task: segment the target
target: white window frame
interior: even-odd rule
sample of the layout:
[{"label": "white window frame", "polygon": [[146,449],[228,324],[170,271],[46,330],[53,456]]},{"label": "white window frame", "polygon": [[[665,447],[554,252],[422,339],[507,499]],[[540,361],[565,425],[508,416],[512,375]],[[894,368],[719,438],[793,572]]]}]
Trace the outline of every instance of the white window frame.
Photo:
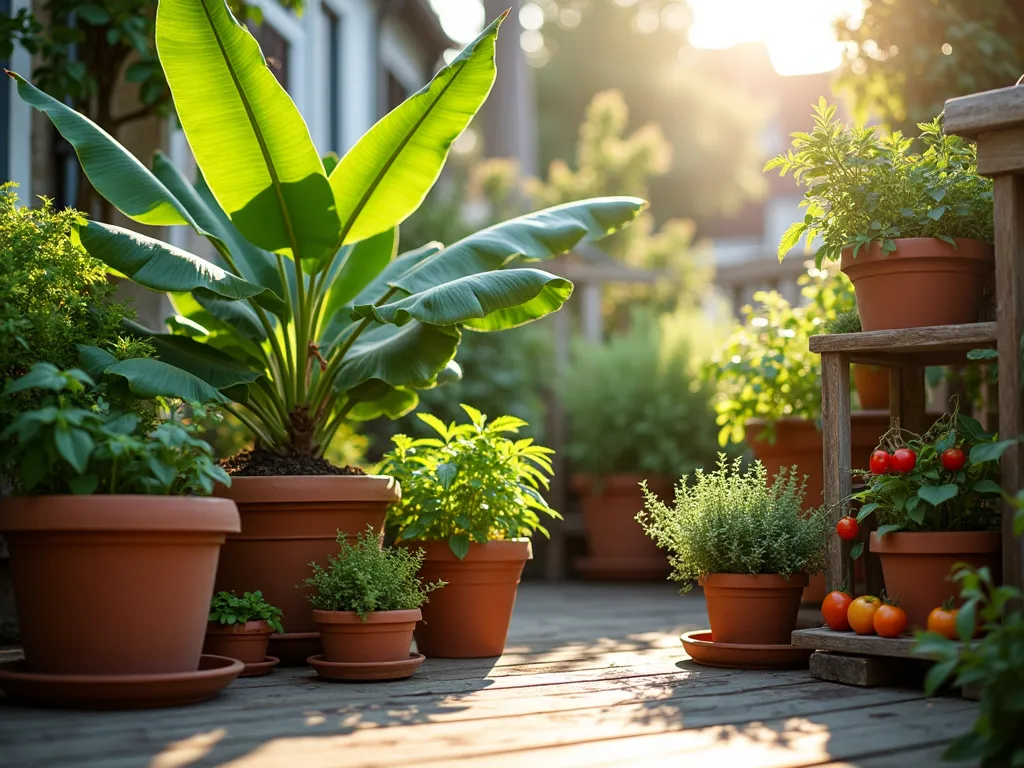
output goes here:
[{"label": "white window frame", "polygon": [[[8,173],[10,178],[2,181],[13,181],[19,184],[18,194],[21,205],[30,205],[33,201],[32,168],[32,146],[31,137],[32,111],[29,105],[19,97],[13,81],[8,80],[9,123],[7,127]],[[27,78],[31,77],[31,54],[19,45],[15,45],[9,65],[12,70]],[[22,9],[30,9],[31,0],[11,0],[11,13],[15,14]]]},{"label": "white window frame", "polygon": [[308,106],[307,83],[306,29],[304,23],[293,11],[286,10],[274,0],[255,0],[252,4],[260,8],[263,14],[263,23],[268,24],[287,41],[289,48],[287,70],[287,90],[298,107],[303,114]]}]

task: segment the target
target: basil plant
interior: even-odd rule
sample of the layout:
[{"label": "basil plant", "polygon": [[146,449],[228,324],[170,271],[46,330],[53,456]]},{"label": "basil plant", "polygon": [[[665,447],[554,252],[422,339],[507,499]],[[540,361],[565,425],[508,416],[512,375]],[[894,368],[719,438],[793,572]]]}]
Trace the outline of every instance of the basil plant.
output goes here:
[{"label": "basil plant", "polygon": [[285,455],[321,455],[345,419],[395,418],[416,407],[417,391],[461,375],[454,359],[463,331],[498,331],[528,323],[559,309],[573,291],[571,282],[528,265],[625,227],[647,205],[638,198],[606,197],[565,204],[502,222],[447,246],[431,242],[398,255],[398,224],[416,210],[438,177],[451,146],[485,101],[496,75],[494,52],[501,16],[423,88],[374,125],[343,158],[321,157],[297,108],[270,71],[253,36],[235,20],[224,0],[159,0],[156,19],[156,47],[182,127],[201,173],[193,186],[159,153],[149,170],[98,126],[13,73],[21,98],[46,114],[74,148],[93,188],[129,219],[148,226],[187,225],[214,245],[215,263],[156,239],[94,220],[79,229],[81,245],[117,273],[151,289],[169,293],[176,312],[163,333],[134,328],[152,339],[157,358],[118,361],[99,348],[83,348],[83,365],[91,375],[120,377],[140,397],[166,396],[220,403],[253,431],[261,448]]}]

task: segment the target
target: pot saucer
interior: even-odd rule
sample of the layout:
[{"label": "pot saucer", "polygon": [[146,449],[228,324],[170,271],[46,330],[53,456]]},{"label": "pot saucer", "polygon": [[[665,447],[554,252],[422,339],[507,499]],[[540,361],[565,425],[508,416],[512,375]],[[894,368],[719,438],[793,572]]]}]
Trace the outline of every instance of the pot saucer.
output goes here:
[{"label": "pot saucer", "polygon": [[738,669],[787,669],[806,668],[813,649],[802,648],[791,645],[771,645],[716,643],[712,639],[711,630],[700,630],[682,634],[680,639],[685,649],[695,663],[707,666]]},{"label": "pot saucer", "polygon": [[666,557],[658,555],[650,556],[641,556],[611,557],[586,556],[576,559],[573,564],[576,570],[584,577],[589,579],[618,581],[623,580],[650,580],[665,578],[671,570]]},{"label": "pot saucer", "polygon": [[0,689],[15,701],[36,706],[99,709],[137,709],[176,706],[200,702],[212,697],[236,679],[245,667],[242,661],[220,656],[201,655],[198,671],[183,673],[111,675],[95,675],[43,674],[26,671],[24,660],[0,664]]},{"label": "pot saucer", "polygon": [[238,676],[241,678],[256,677],[268,675],[280,662],[279,658],[272,656],[266,656],[262,662],[245,663],[244,671]]},{"label": "pot saucer", "polygon": [[322,643],[318,632],[307,632],[303,633],[296,633],[272,634],[267,653],[271,656],[279,658],[281,666],[287,667],[305,665],[307,657],[323,654]]},{"label": "pot saucer", "polygon": [[308,663],[313,666],[321,677],[330,680],[353,681],[394,680],[409,678],[426,658],[421,654],[411,654],[407,659],[391,662],[361,663],[350,663],[328,662],[324,660],[322,655],[312,656],[307,659]]}]

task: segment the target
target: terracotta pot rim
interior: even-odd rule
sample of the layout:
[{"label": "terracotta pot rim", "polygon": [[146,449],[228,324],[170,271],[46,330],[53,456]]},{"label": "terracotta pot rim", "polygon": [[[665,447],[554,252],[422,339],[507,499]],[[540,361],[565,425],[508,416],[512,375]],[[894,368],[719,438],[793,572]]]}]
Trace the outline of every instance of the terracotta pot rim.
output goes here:
[{"label": "terracotta pot rim", "polygon": [[224,498],[182,496],[118,495],[40,495],[9,498],[0,503],[0,532],[45,532],[72,531],[238,533],[241,529],[240,517],[234,501]]},{"label": "terracotta pot rim", "polygon": [[414,623],[422,620],[422,614],[420,608],[408,610],[375,611],[367,615],[366,620],[361,619],[355,611],[328,611],[317,609],[312,610],[313,619],[319,624],[334,625],[365,625],[374,624],[378,625]]},{"label": "terracotta pot rim", "polygon": [[206,635],[270,635],[274,633],[274,630],[269,623],[263,620],[251,621],[240,624],[225,625],[218,622],[209,622],[207,628]]},{"label": "terracotta pot rim", "polygon": [[994,244],[973,238],[954,238],[957,247],[935,237],[918,237],[916,238],[895,238],[896,250],[884,254],[881,249],[881,243],[876,241],[860,249],[856,258],[853,258],[853,247],[844,248],[841,257],[841,269],[845,272],[847,268],[861,263],[905,259],[934,258],[957,258],[987,261],[994,260]]},{"label": "terracotta pot rim", "polygon": [[803,589],[809,582],[809,577],[807,573],[794,573],[787,578],[777,574],[742,574],[720,573],[708,573],[698,579],[699,586],[716,588],[765,589],[791,588],[796,589]]},{"label": "terracotta pot rim", "polygon": [[232,477],[231,487],[219,486],[215,492],[217,496],[231,499],[236,502],[248,504],[271,503],[294,503],[344,501],[395,502],[401,499],[400,485],[394,477],[386,475],[298,475],[288,476],[249,477],[245,476]]},{"label": "terracotta pot rim", "polygon": [[447,540],[405,540],[397,543],[412,549],[421,548],[425,554],[425,561],[445,561],[454,563],[483,562],[524,562],[533,558],[532,543],[528,538],[507,540],[495,540],[484,543],[471,542],[466,556],[460,561],[451,550]]},{"label": "terracotta pot rim", "polygon": [[1000,530],[988,531],[930,532],[894,532],[879,538],[876,532],[871,532],[869,551],[885,554],[929,555],[988,553],[1001,550],[1002,536]]},{"label": "terracotta pot rim", "polygon": [[804,417],[796,417],[789,416],[776,419],[772,419],[759,417],[748,418],[744,423],[744,427],[762,427],[769,424],[782,425],[805,428],[809,426],[818,432],[817,421],[818,420]]}]

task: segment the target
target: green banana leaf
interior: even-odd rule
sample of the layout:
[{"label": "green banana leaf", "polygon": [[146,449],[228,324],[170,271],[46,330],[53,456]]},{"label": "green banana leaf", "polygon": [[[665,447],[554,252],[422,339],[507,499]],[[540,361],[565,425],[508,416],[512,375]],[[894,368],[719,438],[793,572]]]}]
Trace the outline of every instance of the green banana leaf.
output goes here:
[{"label": "green banana leaf", "polygon": [[343,306],[351,302],[394,259],[398,244],[398,228],[393,228],[350,246],[346,246],[328,272],[329,293],[324,305],[324,316],[330,318]]},{"label": "green banana leaf", "polygon": [[193,291],[193,296],[198,304],[223,323],[236,331],[245,338],[258,344],[268,339],[267,334],[254,309],[246,301],[226,299],[206,289],[200,288]]},{"label": "green banana leaf", "polygon": [[184,131],[197,162],[217,200],[244,237],[264,250],[288,254],[316,266],[335,254],[339,238],[339,223],[329,182],[300,112],[267,66],[255,38],[233,17],[224,0],[159,0],[156,18],[156,47]]},{"label": "green banana leaf", "polygon": [[393,387],[428,388],[434,384],[437,376],[454,357],[461,338],[461,330],[457,327],[432,326],[417,322],[410,322],[403,326],[375,325],[362,334],[349,351],[340,367],[335,386],[338,391],[345,392],[367,382],[380,381]]},{"label": "green banana leaf", "polygon": [[227,398],[216,389],[192,374],[160,360],[141,358],[135,358],[121,361],[107,368],[105,374],[122,378],[126,381],[132,393],[143,399],[152,399],[156,397],[165,397],[178,398],[187,402],[206,403],[216,402],[220,403],[227,402]]},{"label": "green banana leaf", "polygon": [[345,244],[357,242],[395,227],[417,209],[440,174],[452,143],[465,129],[488,96],[496,75],[494,56],[497,32],[507,12],[493,22],[427,85],[383,118],[360,139],[339,162],[330,175]]},{"label": "green banana leaf", "polygon": [[413,410],[418,405],[419,397],[415,390],[399,387],[391,387],[379,381],[373,381],[349,391],[346,396],[358,402],[349,412],[349,418],[355,421],[368,421],[382,417],[397,419]]}]

